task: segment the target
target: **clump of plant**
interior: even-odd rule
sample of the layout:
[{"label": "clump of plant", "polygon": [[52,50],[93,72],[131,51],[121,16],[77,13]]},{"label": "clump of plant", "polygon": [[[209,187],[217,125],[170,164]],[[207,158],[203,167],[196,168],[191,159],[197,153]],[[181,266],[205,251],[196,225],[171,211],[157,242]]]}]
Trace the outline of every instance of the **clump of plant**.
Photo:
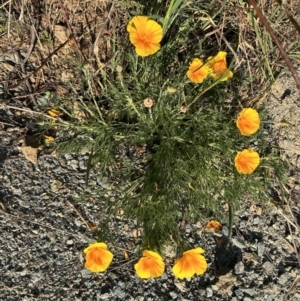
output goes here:
[{"label": "clump of plant", "polygon": [[[142,230],[142,249],[161,251],[162,246],[171,239],[177,244],[179,254],[188,249],[188,245],[181,233],[179,222],[186,220],[197,222],[207,215],[222,218],[234,211],[247,197],[260,202],[268,198],[268,188],[271,181],[280,181],[284,170],[283,163],[269,148],[268,136],[263,126],[263,115],[253,108],[244,107],[236,98],[230,87],[243,84],[240,78],[235,76],[233,59],[228,65],[226,51],[219,49],[217,45],[204,48],[208,44],[201,28],[204,24],[186,1],[172,1],[166,9],[161,5],[149,15],[142,11],[131,18],[126,27],[126,39],[118,42],[118,49],[104,68],[100,68],[97,77],[83,67],[86,83],[86,94],[77,96],[76,109],[61,105],[56,108],[62,111],[70,120],[56,123],[66,141],[57,141],[57,150],[66,152],[89,153],[90,158],[88,170],[98,162],[100,178],[106,175],[109,169],[114,169],[126,187],[119,199],[108,205],[108,217],[121,208],[126,216],[133,219]],[[160,258],[146,250],[144,262],[161,262],[159,271],[146,272],[140,264],[136,267],[141,275],[157,277],[163,269]],[[199,270],[185,272],[177,265],[173,272],[180,277],[189,277]],[[138,163],[135,156],[121,153],[127,146],[141,153]],[[185,257],[204,252],[198,251],[187,251]],[[94,89],[95,83],[100,91],[97,96]],[[113,258],[109,254],[107,266]],[[78,116],[78,111],[85,116]]]}]

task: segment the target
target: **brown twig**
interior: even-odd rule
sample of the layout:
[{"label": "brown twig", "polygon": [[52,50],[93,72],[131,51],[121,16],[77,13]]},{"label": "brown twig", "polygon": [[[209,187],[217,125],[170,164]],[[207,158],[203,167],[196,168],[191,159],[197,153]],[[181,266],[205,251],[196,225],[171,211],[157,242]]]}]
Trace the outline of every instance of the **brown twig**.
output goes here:
[{"label": "brown twig", "polygon": [[283,58],[293,77],[300,94],[300,78],[299,78],[295,69],[292,64],[290,59],[283,47],[275,35],[274,32],[271,27],[254,0],[248,0],[248,1],[253,7],[261,22],[265,27],[268,32],[277,46]]},{"label": "brown twig", "polygon": [[89,224],[83,217],[71,202],[67,201],[66,201],[69,206],[75,211],[81,220],[82,220],[89,230],[91,230],[91,228]]}]

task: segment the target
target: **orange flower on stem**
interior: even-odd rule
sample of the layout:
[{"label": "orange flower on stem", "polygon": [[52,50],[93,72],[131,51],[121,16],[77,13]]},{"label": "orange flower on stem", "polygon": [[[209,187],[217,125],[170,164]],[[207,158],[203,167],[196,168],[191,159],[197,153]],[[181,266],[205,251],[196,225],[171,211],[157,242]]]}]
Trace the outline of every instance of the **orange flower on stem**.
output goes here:
[{"label": "orange flower on stem", "polygon": [[51,136],[44,135],[44,141],[47,146],[48,146],[53,142],[54,142],[55,139]]},{"label": "orange flower on stem", "polygon": [[160,43],[162,39],[163,35],[163,31],[161,25],[145,16],[134,16],[130,21],[127,26],[127,30],[129,33],[129,37],[130,41],[135,47],[136,53],[141,56],[148,56],[156,53],[160,48]]},{"label": "orange flower on stem", "polygon": [[135,269],[137,274],[140,278],[147,279],[152,277],[154,278],[159,277],[163,274],[165,267],[165,265],[162,258],[158,253],[151,251],[146,250],[144,251],[143,252],[143,256],[134,266]]},{"label": "orange flower on stem", "polygon": [[107,269],[111,262],[113,258],[113,254],[109,251],[107,250],[107,246],[106,244],[101,242],[99,243],[97,242],[84,249],[84,253],[86,254],[86,259],[85,268],[93,272],[103,272]]},{"label": "orange flower on stem", "polygon": [[206,226],[205,230],[208,231],[215,232],[213,231],[217,230],[221,231],[222,229],[222,225],[219,221],[215,220],[211,220],[211,222],[210,220]]},{"label": "orange flower on stem", "polygon": [[195,58],[190,65],[188,71],[187,70],[187,75],[190,80],[195,83],[201,83],[206,79],[209,74],[211,70],[201,59]]},{"label": "orange flower on stem", "polygon": [[259,129],[260,125],[260,118],[258,113],[255,109],[249,108],[244,108],[240,113],[236,121],[236,124],[239,130],[242,135],[247,136],[253,134]]},{"label": "orange flower on stem", "polygon": [[50,109],[52,110],[48,110],[48,114],[52,117],[59,117],[60,113],[61,112],[55,109]]},{"label": "orange flower on stem", "polygon": [[237,154],[235,158],[235,166],[238,172],[242,174],[250,174],[254,172],[254,171],[258,166],[260,162],[260,158],[258,153],[255,151],[251,149],[245,149]]},{"label": "orange flower on stem", "polygon": [[226,57],[227,53],[223,51],[219,51],[217,55],[208,59],[207,64],[212,70],[211,76],[217,79],[222,76],[225,72],[227,72],[221,80],[221,81],[225,81],[232,77],[234,75],[233,74],[227,67]]},{"label": "orange flower on stem", "polygon": [[192,249],[183,253],[181,258],[178,260],[176,262],[172,269],[173,272],[175,276],[181,279],[185,278],[189,278],[195,275],[195,274],[200,275],[202,275],[207,269],[207,263],[205,258],[202,254],[205,252],[202,248],[198,247],[199,248]]}]

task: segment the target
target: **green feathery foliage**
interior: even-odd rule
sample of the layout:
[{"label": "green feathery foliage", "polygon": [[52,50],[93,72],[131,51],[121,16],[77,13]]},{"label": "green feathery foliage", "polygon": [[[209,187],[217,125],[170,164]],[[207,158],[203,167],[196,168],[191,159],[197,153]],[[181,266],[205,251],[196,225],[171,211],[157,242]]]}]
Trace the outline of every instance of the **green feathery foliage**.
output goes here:
[{"label": "green feathery foliage", "polygon": [[[257,133],[248,137],[241,136],[235,124],[236,115],[242,108],[237,99],[235,92],[238,88],[248,83],[236,75],[228,81],[222,81],[209,78],[201,84],[191,83],[186,76],[189,64],[196,57],[206,59],[220,50],[217,45],[212,46],[210,40],[205,37],[206,19],[197,14],[197,10],[186,1],[181,1],[174,12],[158,1],[158,10],[148,10],[148,14],[163,16],[169,11],[169,23],[164,23],[166,30],[160,51],[154,55],[147,57],[138,57],[127,38],[117,40],[117,47],[121,50],[113,54],[111,60],[99,72],[96,76],[90,73],[88,68],[82,66],[78,69],[84,76],[85,91],[76,97],[77,110],[67,102],[59,107],[70,120],[58,123],[61,139],[57,143],[58,152],[90,153],[91,167],[98,163],[100,179],[107,175],[109,169],[113,169],[118,176],[122,194],[115,204],[107,205],[109,217],[119,208],[123,209],[127,217],[136,220],[137,226],[143,228],[143,247],[160,250],[163,244],[172,238],[179,246],[185,245],[179,226],[182,220],[199,221],[205,216],[225,217],[227,213],[224,209],[228,204],[236,210],[247,197],[260,202],[268,199],[268,188],[271,182],[282,182],[285,174],[284,164],[272,150],[264,124]],[[252,148],[258,151],[262,158],[262,162],[256,171],[249,175],[242,175],[237,172],[233,162],[237,152],[246,148]],[[143,103],[146,98],[153,100],[153,107],[146,107]],[[93,87],[95,83],[101,91],[100,96],[96,96]],[[136,150],[126,154],[126,148]],[[146,14],[147,6],[143,6],[143,14]],[[232,56],[229,54],[229,61],[233,63]],[[140,155],[138,148],[144,149]],[[106,230],[108,221],[104,220]],[[78,118],[78,110],[82,115]]]}]

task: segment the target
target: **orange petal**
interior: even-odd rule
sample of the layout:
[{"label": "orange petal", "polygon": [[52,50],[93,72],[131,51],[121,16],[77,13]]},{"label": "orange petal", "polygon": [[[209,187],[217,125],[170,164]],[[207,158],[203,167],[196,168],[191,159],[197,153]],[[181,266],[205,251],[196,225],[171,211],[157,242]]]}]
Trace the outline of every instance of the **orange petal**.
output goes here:
[{"label": "orange petal", "polygon": [[242,135],[247,136],[253,134],[259,129],[260,125],[260,118],[258,113],[255,109],[249,108],[244,108],[239,115],[236,121],[236,124],[239,130]]},{"label": "orange petal", "polygon": [[208,222],[205,229],[207,231],[212,231],[212,232],[216,230],[222,230],[222,225],[219,221],[215,220],[212,220]]},{"label": "orange petal", "polygon": [[206,79],[210,72],[210,68],[205,64],[204,63],[201,59],[195,58],[192,62],[189,67],[189,70],[187,71],[187,75],[190,80],[195,83],[201,83]]},{"label": "orange petal", "polygon": [[165,267],[165,265],[163,261],[161,256],[157,253],[152,251],[145,250],[143,253],[143,257],[136,263],[134,267],[138,276],[141,278],[146,279],[152,277],[154,278],[159,277],[163,274]]},{"label": "orange petal", "polygon": [[258,153],[255,151],[251,149],[246,149],[241,152],[238,152],[238,153],[235,158],[235,166],[238,172],[244,174],[250,174],[254,172],[254,171],[258,166],[260,162],[260,158]]}]

